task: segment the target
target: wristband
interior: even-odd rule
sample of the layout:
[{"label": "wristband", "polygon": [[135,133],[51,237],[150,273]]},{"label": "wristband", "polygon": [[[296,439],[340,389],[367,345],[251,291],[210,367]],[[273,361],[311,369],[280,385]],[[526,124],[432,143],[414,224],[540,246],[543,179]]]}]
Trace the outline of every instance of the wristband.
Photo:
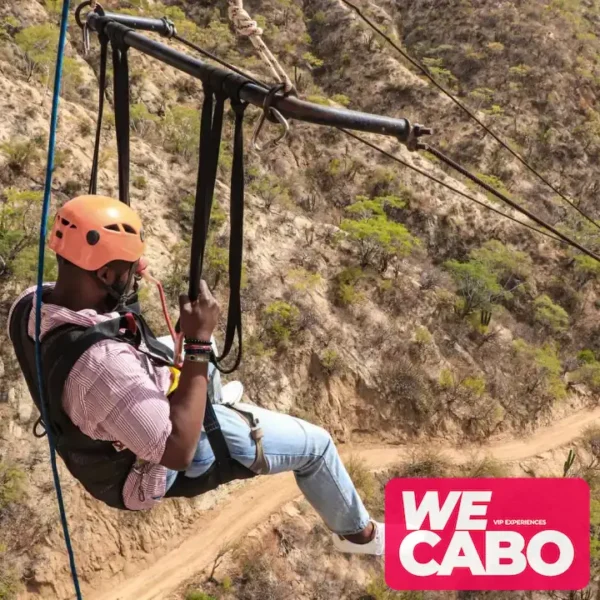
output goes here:
[{"label": "wristband", "polygon": [[210,354],[201,353],[199,354],[186,354],[185,359],[185,361],[195,362],[206,363],[210,362]]},{"label": "wristband", "polygon": [[212,346],[208,345],[192,344],[187,344],[183,347],[185,351],[193,351],[195,350],[208,352],[212,352]]}]

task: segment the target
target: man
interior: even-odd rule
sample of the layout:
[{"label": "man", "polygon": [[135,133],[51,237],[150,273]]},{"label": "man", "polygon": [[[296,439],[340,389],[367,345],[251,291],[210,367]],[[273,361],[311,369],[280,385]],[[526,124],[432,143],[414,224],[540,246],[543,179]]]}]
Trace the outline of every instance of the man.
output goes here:
[{"label": "man", "polygon": [[[188,349],[180,372],[156,360],[139,345],[107,339],[97,342],[82,353],[68,374],[62,390],[61,407],[72,425],[87,439],[100,441],[131,452],[135,461],[118,491],[126,508],[132,510],[150,509],[162,499],[182,472],[191,480],[206,473],[216,459],[202,426],[210,377],[206,345],[210,343],[219,315],[219,307],[203,280],[197,301],[192,302],[183,294],[180,299],[180,323]],[[145,267],[142,260],[145,244],[141,220],[131,208],[114,199],[97,196],[82,196],[67,202],[58,212],[49,241],[58,258],[58,282],[45,285],[41,319],[41,341],[59,327],[69,324],[90,328],[120,317],[115,311],[124,307],[137,291],[136,275]],[[296,418],[252,406],[251,411],[262,427],[260,471],[256,470],[258,459],[257,445],[249,424],[232,407],[216,404],[214,408],[232,458],[254,472],[278,473],[293,470],[300,489],[333,533],[334,547],[343,552],[383,555],[384,551],[384,526],[371,520],[340,458],[330,435],[321,428]],[[33,339],[35,328],[35,310],[30,311],[26,333]]]}]

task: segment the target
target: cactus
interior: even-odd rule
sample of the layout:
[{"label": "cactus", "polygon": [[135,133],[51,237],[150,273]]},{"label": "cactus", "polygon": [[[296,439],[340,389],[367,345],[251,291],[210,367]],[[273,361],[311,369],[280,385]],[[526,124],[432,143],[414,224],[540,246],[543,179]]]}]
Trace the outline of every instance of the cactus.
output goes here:
[{"label": "cactus", "polygon": [[567,477],[567,475],[572,467],[575,460],[576,455],[572,448],[569,452],[567,459],[564,464],[563,469],[563,477]]}]

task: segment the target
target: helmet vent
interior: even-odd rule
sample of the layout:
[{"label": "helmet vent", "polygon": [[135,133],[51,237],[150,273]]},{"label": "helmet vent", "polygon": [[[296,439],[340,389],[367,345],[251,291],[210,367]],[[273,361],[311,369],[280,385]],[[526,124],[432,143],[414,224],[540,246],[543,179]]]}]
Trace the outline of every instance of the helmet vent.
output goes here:
[{"label": "helmet vent", "polygon": [[122,224],[124,231],[131,234],[137,235],[137,233],[134,228],[129,225],[124,223],[125,224]]},{"label": "helmet vent", "polygon": [[64,218],[61,218],[61,221],[62,225],[67,226],[71,223],[70,222]]},{"label": "helmet vent", "polygon": [[104,227],[105,229],[118,232],[120,231],[118,224],[112,224]]}]

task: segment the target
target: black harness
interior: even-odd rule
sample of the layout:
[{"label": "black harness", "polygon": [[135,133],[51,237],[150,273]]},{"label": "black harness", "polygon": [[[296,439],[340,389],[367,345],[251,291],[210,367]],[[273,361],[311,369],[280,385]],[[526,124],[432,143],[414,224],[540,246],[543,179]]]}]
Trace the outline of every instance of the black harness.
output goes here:
[{"label": "black harness", "polygon": [[[59,326],[45,335],[42,342],[43,385],[50,423],[44,423],[39,419],[34,431],[40,423],[52,433],[57,452],[71,473],[93,497],[114,508],[127,510],[122,497],[123,486],[136,461],[134,453],[127,449],[117,450],[113,442],[92,439],[74,425],[62,407],[63,389],[72,368],[82,355],[93,345],[104,340],[112,340],[132,345],[149,356],[154,364],[173,365],[173,352],[159,342],[139,312],[139,305],[128,306],[130,310],[119,317],[88,328],[72,325]],[[215,456],[215,462],[205,474],[196,478],[188,478],[181,471],[165,497],[195,497],[232,480],[249,478],[256,475],[232,457],[211,403],[207,400],[203,427]],[[41,411],[35,356],[35,342],[27,333],[34,295],[33,291],[21,299],[14,307],[10,322],[10,337],[31,395],[37,407]]]}]

